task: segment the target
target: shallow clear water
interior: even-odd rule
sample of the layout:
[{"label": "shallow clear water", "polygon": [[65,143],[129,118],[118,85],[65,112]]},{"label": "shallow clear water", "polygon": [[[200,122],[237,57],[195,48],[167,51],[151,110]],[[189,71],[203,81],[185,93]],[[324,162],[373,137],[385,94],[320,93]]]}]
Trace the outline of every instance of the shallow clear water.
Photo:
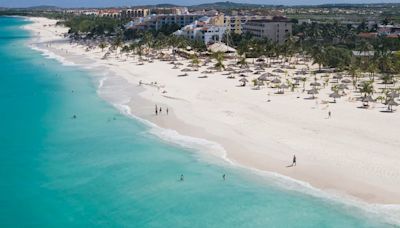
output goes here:
[{"label": "shallow clear water", "polygon": [[[389,227],[377,217],[365,215],[361,210],[297,192],[286,190],[260,180],[252,174],[237,168],[207,162],[194,152],[172,146],[148,134],[149,127],[123,115],[97,96],[96,87],[88,73],[77,68],[64,66],[54,60],[44,58],[39,52],[30,49],[25,45],[30,35],[19,27],[27,23],[21,19],[0,17],[0,206],[0,227],[85,227],[89,226],[124,227]],[[182,172],[185,176],[185,182],[177,181]],[[227,173],[227,180],[222,182],[221,173]],[[77,115],[76,120],[71,117]]]}]

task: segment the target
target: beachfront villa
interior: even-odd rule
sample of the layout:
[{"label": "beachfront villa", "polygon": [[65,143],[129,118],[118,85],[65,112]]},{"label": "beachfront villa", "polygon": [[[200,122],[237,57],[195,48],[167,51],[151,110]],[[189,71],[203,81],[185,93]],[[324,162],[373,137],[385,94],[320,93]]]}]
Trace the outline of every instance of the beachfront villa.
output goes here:
[{"label": "beachfront villa", "polygon": [[212,22],[212,18],[206,16],[199,19],[177,31],[174,34],[178,36],[183,36],[190,39],[194,40],[198,40],[202,41],[206,44],[217,42],[221,42],[224,35],[226,31],[226,26],[217,26],[210,22]]}]

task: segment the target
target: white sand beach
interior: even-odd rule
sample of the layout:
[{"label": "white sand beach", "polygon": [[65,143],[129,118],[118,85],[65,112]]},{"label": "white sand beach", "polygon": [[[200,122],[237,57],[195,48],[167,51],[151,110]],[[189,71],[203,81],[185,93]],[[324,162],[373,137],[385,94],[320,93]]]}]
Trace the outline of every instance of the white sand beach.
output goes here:
[{"label": "white sand beach", "polygon": [[[349,195],[371,203],[388,204],[400,204],[400,110],[392,113],[384,113],[387,107],[379,102],[373,103],[369,109],[358,108],[363,103],[355,100],[355,95],[351,93],[332,103],[330,86],[321,89],[316,99],[308,99],[311,95],[302,92],[301,86],[293,92],[286,88],[285,94],[275,94],[277,89],[266,88],[254,89],[251,80],[260,76],[248,73],[248,84],[244,87],[240,87],[239,77],[228,79],[224,72],[208,74],[208,78],[199,78],[208,67],[204,66],[195,72],[187,72],[188,76],[178,77],[182,72],[178,69],[172,69],[173,65],[157,60],[140,66],[136,57],[117,54],[112,54],[106,59],[102,59],[105,53],[100,48],[88,49],[82,45],[72,44],[62,36],[68,30],[64,27],[54,26],[57,21],[41,18],[30,18],[34,23],[26,26],[34,35],[33,43],[40,43],[50,51],[76,64],[88,64],[109,70],[116,76],[123,78],[122,83],[127,82],[136,87],[142,82],[140,95],[145,101],[139,106],[130,100],[125,101],[135,115],[148,120],[164,128],[173,129],[181,134],[204,139],[220,144],[226,150],[226,158],[240,165],[260,170],[274,172],[309,183],[313,186],[328,192]],[[163,113],[157,117],[154,113],[155,104],[163,108]],[[307,65],[302,65],[292,69],[284,69],[290,75]],[[290,167],[294,153],[297,158],[297,166]],[[181,70],[189,64],[190,60],[182,60]],[[277,65],[266,69],[267,73],[281,67]],[[310,81],[306,81],[306,89],[310,89]],[[308,63],[313,70],[319,67]],[[168,106],[169,114],[164,113]],[[328,118],[329,110],[333,116]]]}]

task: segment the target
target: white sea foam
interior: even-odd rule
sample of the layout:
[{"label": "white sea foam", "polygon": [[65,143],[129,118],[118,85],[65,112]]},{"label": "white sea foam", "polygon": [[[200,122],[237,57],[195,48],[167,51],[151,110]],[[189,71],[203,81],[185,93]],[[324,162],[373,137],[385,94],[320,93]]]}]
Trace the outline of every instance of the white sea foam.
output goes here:
[{"label": "white sea foam", "polygon": [[400,225],[400,205],[392,204],[374,204],[366,202],[346,194],[340,193],[328,192],[312,186],[312,185],[307,182],[297,180],[287,176],[278,173],[260,170],[254,168],[241,165],[238,163],[234,162],[234,165],[250,171],[258,175],[269,178],[268,179],[270,183],[271,181],[278,186],[285,189],[302,193],[315,197],[328,200],[328,201],[333,202],[344,205],[350,208],[355,207],[360,209],[360,212],[364,212],[365,216],[373,215],[377,218],[381,219],[388,223],[395,225]]},{"label": "white sea foam", "polygon": [[54,52],[50,51],[47,49],[38,47],[37,45],[31,44],[30,43],[30,48],[37,51],[41,52],[44,57],[50,59],[54,59],[60,62],[62,65],[67,66],[76,66],[78,65],[74,63],[70,61],[69,61],[64,57],[60,55],[55,54]]},{"label": "white sea foam", "polygon": [[107,77],[104,77],[99,80],[98,89],[99,89],[103,88],[104,84],[104,83],[107,79]]},{"label": "white sea foam", "polygon": [[[162,128],[148,120],[140,118],[132,114],[130,107],[128,105],[120,104],[115,104],[116,107],[123,113],[141,122],[150,127],[149,133],[158,137],[167,142],[172,143],[181,147],[189,149],[194,149],[198,151],[205,151],[214,156],[222,158],[227,158],[227,154],[224,148],[219,144],[210,141],[205,139],[187,136],[180,134],[176,130]],[[230,160],[226,159],[226,161],[232,164]]]}]

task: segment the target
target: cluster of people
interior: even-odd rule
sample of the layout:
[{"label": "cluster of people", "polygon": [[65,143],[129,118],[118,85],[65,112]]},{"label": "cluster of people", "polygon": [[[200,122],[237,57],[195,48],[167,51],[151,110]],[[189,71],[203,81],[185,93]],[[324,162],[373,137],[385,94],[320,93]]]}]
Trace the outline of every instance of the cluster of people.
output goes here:
[{"label": "cluster of people", "polygon": [[[160,114],[161,116],[162,112],[162,107],[157,107],[159,106],[155,105],[155,114],[158,115]],[[167,107],[166,109],[166,113],[168,116],[169,112],[169,110]]]}]

